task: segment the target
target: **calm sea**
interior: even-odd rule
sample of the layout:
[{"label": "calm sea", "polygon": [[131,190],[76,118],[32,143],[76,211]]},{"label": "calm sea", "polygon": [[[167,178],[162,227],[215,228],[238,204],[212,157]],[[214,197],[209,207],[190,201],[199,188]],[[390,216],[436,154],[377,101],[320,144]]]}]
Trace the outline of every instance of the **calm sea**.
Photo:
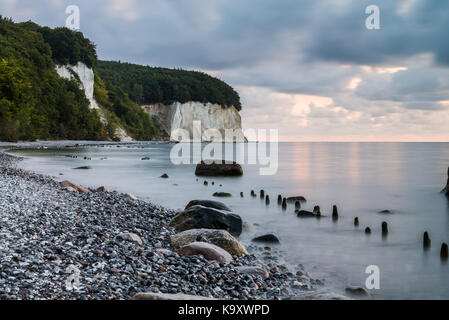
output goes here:
[{"label": "calm sea", "polygon": [[[215,185],[204,186],[202,177],[196,182],[193,165],[173,165],[170,160],[171,144],[147,143],[129,147],[123,146],[89,147],[66,150],[24,150],[19,153],[30,157],[20,166],[38,172],[52,175],[61,180],[66,179],[91,187],[105,186],[109,189],[130,193],[171,208],[183,208],[191,199],[213,199],[212,194],[217,191],[234,193],[232,198],[221,199],[253,227],[241,236],[241,241],[248,245],[251,238],[268,232],[277,234],[281,240],[280,248],[291,265],[303,264],[313,276],[327,279],[327,286],[341,293],[347,285],[364,286],[367,275],[364,270],[370,265],[377,265],[380,270],[380,290],[373,291],[373,299],[449,299],[449,265],[441,262],[439,254],[441,242],[449,242],[449,201],[439,193],[446,182],[449,163],[449,143],[280,143],[278,150],[278,172],[272,176],[260,176],[259,165],[243,164],[244,174],[242,178],[214,178]],[[288,196],[303,196],[307,198],[304,209],[312,210],[314,205],[320,205],[322,214],[329,215],[334,204],[339,207],[340,219],[336,224],[330,218],[314,219],[301,219],[295,216],[293,205],[283,212],[277,204],[277,194]],[[252,188],[257,192],[262,188],[271,196],[271,205],[267,206],[258,198],[250,198]],[[428,230],[432,241],[432,248],[425,253],[422,248],[422,234]],[[388,222],[390,233],[385,239],[381,235],[381,224],[384,220]],[[91,165],[93,170],[72,170],[80,165]],[[373,231],[371,236],[366,236],[364,230],[368,225]],[[354,228],[353,219],[358,216],[361,226]],[[383,210],[390,210],[393,214],[379,214]],[[166,172],[170,179],[158,178]],[[75,160],[64,155],[78,155]],[[149,156],[150,162],[140,159]],[[241,190],[246,195],[240,199]],[[85,155],[93,160],[84,160]],[[247,149],[252,143],[242,147]]]}]

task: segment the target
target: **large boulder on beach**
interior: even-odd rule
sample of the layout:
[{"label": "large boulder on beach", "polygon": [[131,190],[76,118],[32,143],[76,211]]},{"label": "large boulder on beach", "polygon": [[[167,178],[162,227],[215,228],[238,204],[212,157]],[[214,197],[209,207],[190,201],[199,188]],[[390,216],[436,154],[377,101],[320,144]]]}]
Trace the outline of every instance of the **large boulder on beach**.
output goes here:
[{"label": "large boulder on beach", "polygon": [[182,247],[177,251],[179,255],[185,256],[202,255],[206,259],[210,261],[216,261],[220,263],[225,262],[223,263],[228,263],[233,260],[232,256],[225,250],[215,245],[209,243],[203,242],[194,242],[189,244]]},{"label": "large boulder on beach", "polygon": [[199,205],[206,207],[212,208],[220,210],[229,211],[233,211],[223,203],[218,201],[206,200],[193,200],[189,202],[185,208],[185,209],[189,209],[191,207]]},{"label": "large boulder on beach", "polygon": [[236,214],[227,211],[210,208],[199,205],[193,206],[183,211],[174,217],[170,222],[170,226],[175,228],[178,231],[184,231],[194,229],[211,229],[226,230],[234,236],[239,236],[242,232],[243,222],[240,216]]},{"label": "large boulder on beach", "polygon": [[228,232],[224,230],[198,229],[194,229],[192,230],[188,230],[171,236],[171,243],[174,248],[179,248],[194,242],[198,241],[198,239],[203,239],[207,242],[215,245],[225,250],[232,255],[239,256],[248,254],[248,253],[244,246],[235,238]]},{"label": "large boulder on beach", "polygon": [[270,275],[266,270],[259,267],[253,266],[239,266],[241,267],[236,267],[236,268],[239,273],[251,275],[258,277],[263,280],[267,279]]},{"label": "large boulder on beach", "polygon": [[180,301],[184,301],[207,300],[218,300],[216,299],[207,297],[192,295],[185,294],[179,293],[175,294],[157,293],[149,292],[147,293],[138,293],[134,295],[131,299],[132,300],[141,300],[146,301],[144,300],[152,301],[157,300]]},{"label": "large boulder on beach", "polygon": [[77,191],[81,193],[91,193],[91,191],[79,185],[69,181],[65,180],[60,183],[60,185],[63,189],[74,192]]},{"label": "large boulder on beach", "polygon": [[278,237],[276,235],[272,234],[266,234],[252,239],[253,242],[271,243],[280,243],[280,241]]},{"label": "large boulder on beach", "polygon": [[215,160],[211,160],[205,162],[203,161],[197,165],[195,173],[198,176],[243,176],[243,171],[241,165],[235,162],[230,162]]}]

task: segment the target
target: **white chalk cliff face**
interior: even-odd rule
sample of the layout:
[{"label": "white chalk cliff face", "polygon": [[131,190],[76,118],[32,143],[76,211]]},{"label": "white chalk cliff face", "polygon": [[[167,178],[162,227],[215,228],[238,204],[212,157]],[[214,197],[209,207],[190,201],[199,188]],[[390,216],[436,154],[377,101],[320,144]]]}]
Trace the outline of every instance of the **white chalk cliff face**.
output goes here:
[{"label": "white chalk cliff face", "polygon": [[[56,65],[56,71],[60,77],[70,80],[74,78],[79,82],[81,89],[85,91],[86,96],[90,103],[90,108],[97,110],[98,113],[103,124],[107,124],[107,121],[102,111],[99,107],[97,103],[94,98],[94,73],[92,69],[87,67],[84,63],[78,61],[77,65]],[[122,127],[118,127],[115,133],[118,138],[122,141],[134,141],[126,132]]]},{"label": "white chalk cliff face", "polygon": [[[206,141],[244,141],[244,137],[242,129],[241,117],[237,109],[234,106],[226,108],[216,104],[195,102],[181,103],[177,102],[170,105],[156,104],[142,106],[142,108],[154,118],[155,117],[160,121],[164,131],[164,135],[166,139],[175,140],[180,140],[177,134],[172,135],[177,129],[181,129],[188,133],[190,140],[199,139]],[[217,137],[209,134],[214,132],[219,133],[222,139],[217,139]],[[235,137],[227,136],[226,133],[230,133],[235,134]],[[194,125],[194,121],[199,121],[201,126]]]}]

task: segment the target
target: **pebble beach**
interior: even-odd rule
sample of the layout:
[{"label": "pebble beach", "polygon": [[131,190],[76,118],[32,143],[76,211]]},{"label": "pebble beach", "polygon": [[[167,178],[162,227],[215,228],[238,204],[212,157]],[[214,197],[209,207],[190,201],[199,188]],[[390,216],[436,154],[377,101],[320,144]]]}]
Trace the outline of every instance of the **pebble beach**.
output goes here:
[{"label": "pebble beach", "polygon": [[[22,159],[0,151],[0,299],[17,300],[110,300],[114,299],[127,300],[139,293],[185,294],[216,299],[295,299],[301,296],[306,298],[321,297],[320,289],[324,280],[312,279],[301,265],[291,268],[277,261],[275,247],[251,244],[247,246],[249,254],[241,256],[228,263],[219,263],[207,260],[201,255],[181,256],[171,246],[170,237],[176,233],[169,225],[170,221],[178,212],[118,192],[105,190],[80,193],[61,188],[60,184],[50,177],[23,170],[15,166]],[[270,276],[264,279],[256,275],[242,273],[237,269],[244,266],[263,268]],[[74,287],[68,284],[75,276],[77,281]],[[138,235],[137,239],[122,236],[124,234]]]}]

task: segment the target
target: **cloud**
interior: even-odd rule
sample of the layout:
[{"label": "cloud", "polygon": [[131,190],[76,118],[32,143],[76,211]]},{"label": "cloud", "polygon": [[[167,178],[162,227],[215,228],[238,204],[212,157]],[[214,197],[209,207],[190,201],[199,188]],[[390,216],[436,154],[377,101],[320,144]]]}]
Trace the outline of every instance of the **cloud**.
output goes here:
[{"label": "cloud", "polygon": [[[65,7],[71,4],[77,4],[81,10],[81,30],[96,43],[100,58],[133,62],[148,65],[182,68],[208,71],[233,85],[241,95],[244,108],[242,114],[245,126],[270,128],[277,125],[286,137],[300,139],[393,139],[444,138],[449,141],[449,133],[442,124],[448,120],[449,83],[449,38],[447,32],[448,1],[409,0],[320,0],[207,0],[106,0],[100,1],[76,0],[5,0],[0,3],[0,12],[19,21],[31,19],[41,24],[52,26],[63,26],[66,18]],[[380,6],[381,30],[367,30],[365,26],[365,8],[372,4]]]}]

